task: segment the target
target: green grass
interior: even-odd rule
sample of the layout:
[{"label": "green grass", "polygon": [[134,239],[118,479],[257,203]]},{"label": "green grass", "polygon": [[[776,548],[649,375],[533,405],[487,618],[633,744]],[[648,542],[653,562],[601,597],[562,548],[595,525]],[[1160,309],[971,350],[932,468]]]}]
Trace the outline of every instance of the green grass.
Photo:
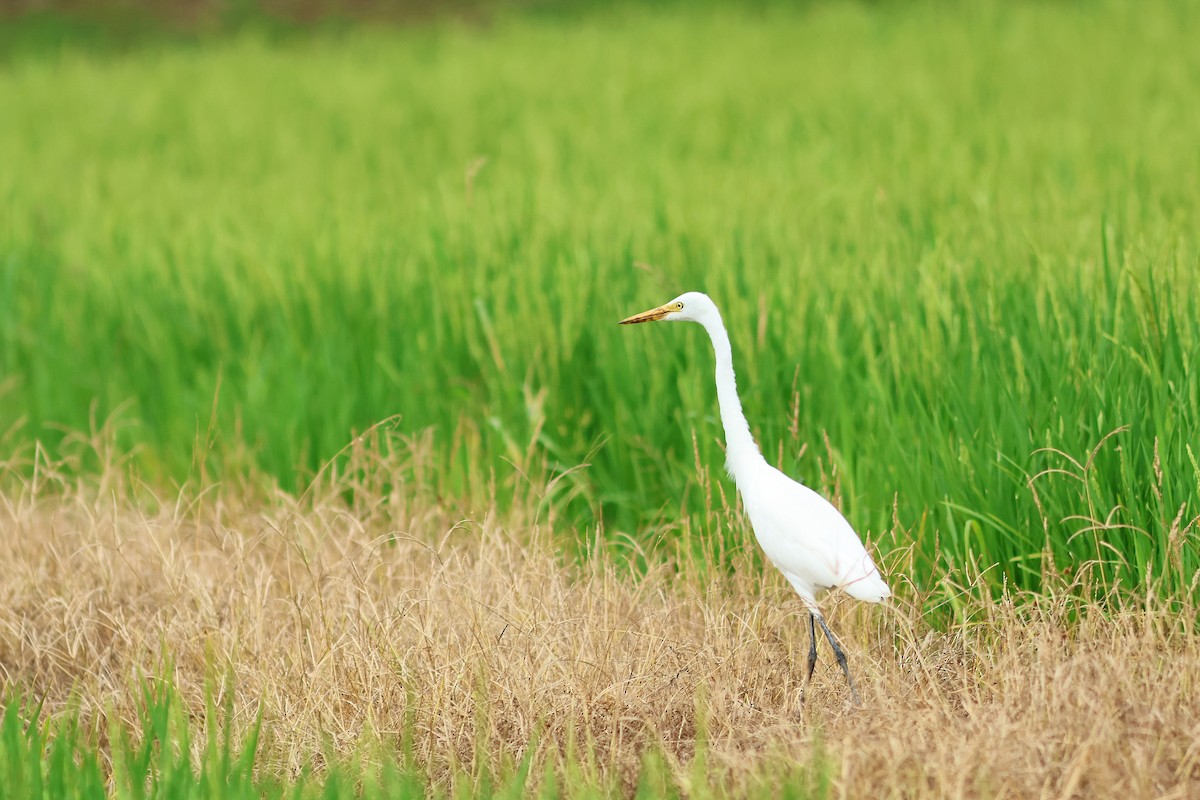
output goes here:
[{"label": "green grass", "polygon": [[120,54],[73,48],[21,49],[0,67],[0,436],[27,461],[35,438],[57,452],[62,434],[114,416],[140,470],[154,480],[237,479],[256,468],[298,487],[355,432],[393,414],[404,432],[434,431],[439,492],[477,498],[523,492],[524,476],[590,464],[559,482],[547,503],[580,524],[647,537],[658,523],[704,510],[696,460],[717,475],[722,458],[708,343],[698,328],[618,328],[615,320],[693,288],[713,294],[731,331],[747,414],[771,461],[826,491],[835,472],[848,518],[889,552],[915,543],[912,580],[930,586],[946,564],[1000,564],[991,579],[1037,586],[1047,546],[1058,569],[1099,557],[1107,583],[1140,584],[1150,572],[1178,591],[1200,566],[1193,536],[1167,536],[1200,513],[1200,319],[1196,222],[1200,217],[1200,17],[1194,4],[1103,2],[773,6],[746,13],[714,7],[506,17],[490,27],[341,31],[273,41],[249,33],[200,43],[150,43]]},{"label": "green grass", "polygon": [[[530,741],[519,763],[494,763],[484,755],[475,763],[461,764],[447,775],[432,776],[411,756],[411,731],[394,743],[372,742],[365,734],[358,757],[314,764],[316,774],[281,775],[260,757],[261,720],[241,736],[230,721],[231,703],[220,709],[210,701],[199,718],[182,704],[169,684],[145,683],[138,719],[131,729],[113,724],[103,748],[73,712],[45,718],[40,706],[11,696],[0,715],[0,781],[7,797],[35,800],[293,800],[353,798],[359,800],[465,797],[510,800],[526,797],[604,798],[608,797],[679,798],[686,786],[691,796],[718,798],[744,795],[769,796],[782,784],[787,797],[814,800],[830,796],[830,765],[818,747],[806,764],[769,757],[761,760],[761,782],[739,787],[726,786],[709,774],[702,740],[685,774],[675,774],[657,751],[647,750],[637,775],[602,774],[587,745],[547,760],[540,775],[531,768],[540,745]],[[198,732],[196,718],[208,723]]]}]

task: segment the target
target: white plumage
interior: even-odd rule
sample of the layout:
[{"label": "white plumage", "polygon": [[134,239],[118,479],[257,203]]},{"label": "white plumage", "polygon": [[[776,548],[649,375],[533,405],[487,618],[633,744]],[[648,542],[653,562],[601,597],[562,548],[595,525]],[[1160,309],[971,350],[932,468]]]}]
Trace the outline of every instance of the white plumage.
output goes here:
[{"label": "white plumage", "polygon": [[840,588],[856,599],[878,603],[892,594],[873,561],[854,531],[837,509],[814,491],[760,460],[758,464],[747,466],[735,479],[757,539],[767,557],[784,575],[808,605],[815,608],[818,594],[824,590]]},{"label": "white plumage", "polygon": [[817,602],[818,594],[835,587],[862,601],[880,602],[892,594],[863,544],[841,513],[822,496],[768,464],[752,437],[738,397],[730,341],[715,303],[704,293],[688,292],[661,306],[622,320],[621,325],[654,321],[692,321],[703,325],[711,338],[716,359],[716,381],[719,407],[726,438],[727,467],[735,482],[759,544],[770,561],[782,572],[809,609],[811,643],[806,680],[810,679],[816,660],[816,623],[820,623],[845,674],[855,701],[859,701],[844,653],[825,622]]}]

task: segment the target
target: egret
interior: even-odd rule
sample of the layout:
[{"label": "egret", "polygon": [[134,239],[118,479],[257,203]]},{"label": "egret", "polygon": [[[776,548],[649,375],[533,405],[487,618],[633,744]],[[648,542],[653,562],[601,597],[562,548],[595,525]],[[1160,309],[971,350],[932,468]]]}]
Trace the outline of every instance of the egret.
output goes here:
[{"label": "egret", "polygon": [[705,293],[687,292],[665,304],[620,321],[620,325],[660,321],[689,321],[701,324],[709,335],[715,352],[717,397],[726,443],[726,468],[734,481],[760,547],[771,562],[779,569],[800,597],[808,611],[811,642],[804,685],[810,682],[817,659],[816,624],[820,625],[847,680],[854,703],[861,703],[843,650],[827,624],[816,600],[819,593],[839,588],[860,601],[881,602],[892,594],[859,537],[839,511],[822,496],[770,465],[762,455],[752,435],[738,396],[730,341],[717,306]]}]

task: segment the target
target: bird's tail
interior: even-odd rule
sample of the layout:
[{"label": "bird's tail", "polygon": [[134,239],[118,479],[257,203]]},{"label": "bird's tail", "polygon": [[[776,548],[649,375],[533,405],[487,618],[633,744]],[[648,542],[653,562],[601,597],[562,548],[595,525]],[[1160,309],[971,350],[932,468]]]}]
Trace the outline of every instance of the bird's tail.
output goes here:
[{"label": "bird's tail", "polygon": [[877,568],[868,556],[863,573],[845,583],[842,587],[845,592],[856,599],[869,602],[880,602],[890,597],[892,593]]}]

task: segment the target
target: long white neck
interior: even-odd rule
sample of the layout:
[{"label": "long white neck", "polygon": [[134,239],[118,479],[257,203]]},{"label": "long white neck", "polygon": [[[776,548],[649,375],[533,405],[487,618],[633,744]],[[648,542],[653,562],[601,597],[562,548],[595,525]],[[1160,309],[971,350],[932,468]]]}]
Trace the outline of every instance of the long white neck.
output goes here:
[{"label": "long white neck", "polygon": [[714,346],[716,367],[715,376],[720,413],[725,434],[727,469],[737,482],[746,467],[764,460],[753,438],[738,396],[730,340],[721,319],[717,317],[702,322]]}]

